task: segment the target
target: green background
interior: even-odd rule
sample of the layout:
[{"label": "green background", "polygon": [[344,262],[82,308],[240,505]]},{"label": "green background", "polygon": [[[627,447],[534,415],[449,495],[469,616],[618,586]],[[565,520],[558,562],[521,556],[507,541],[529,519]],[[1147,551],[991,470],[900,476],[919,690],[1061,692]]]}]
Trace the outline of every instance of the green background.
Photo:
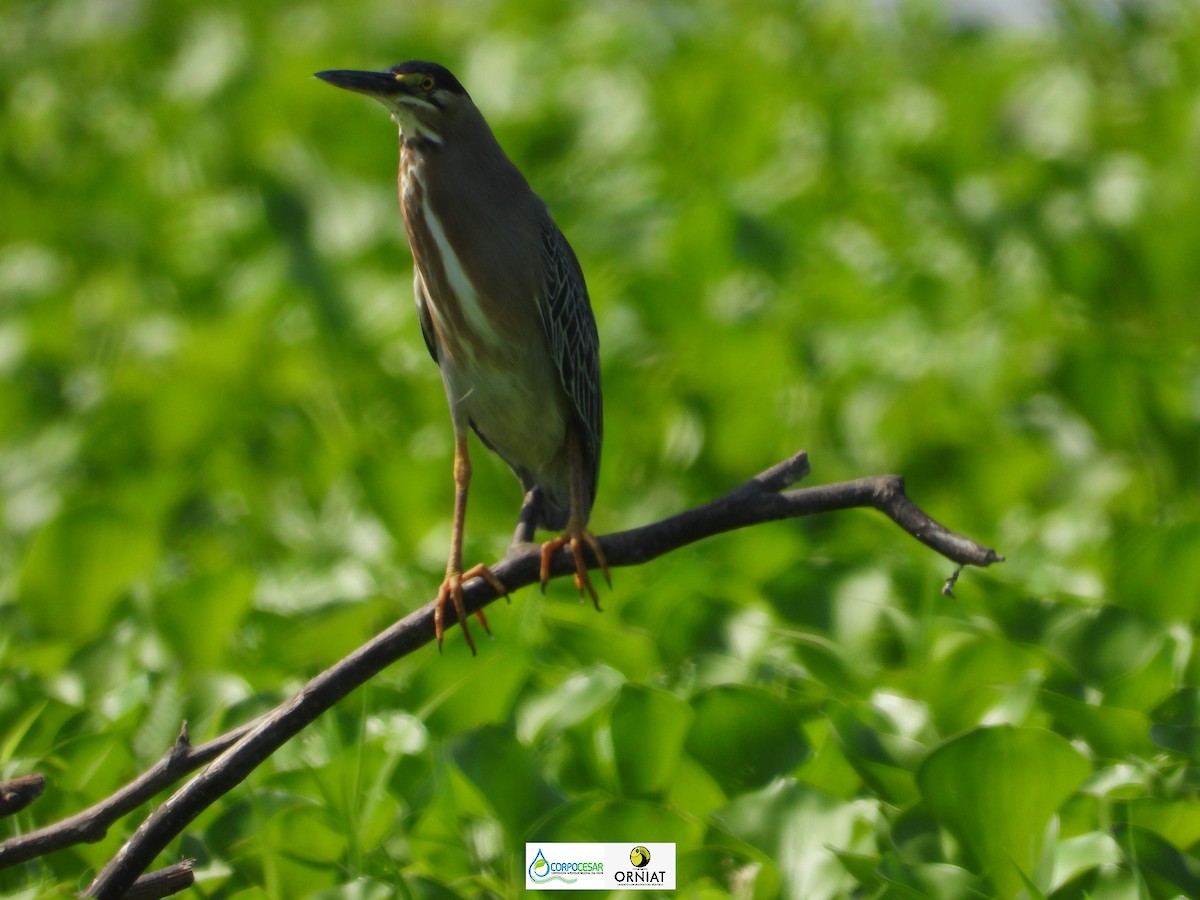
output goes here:
[{"label": "green background", "polygon": [[[194,823],[160,860],[198,859],[200,896],[353,898],[515,896],[528,840],[677,841],[682,897],[1200,896],[1200,653],[1194,645],[1200,609],[1200,13],[1194,3],[1059,4],[1032,27],[980,28],[918,3],[481,0],[445,3],[5,1],[0,22],[0,776],[45,772],[47,794],[0,830],[2,837],[56,820],[104,796],[161,756],[185,718],[198,742],[246,720],[434,593],[445,563],[451,507],[451,433],[439,378],[419,336],[394,185],[395,131],[381,107],[315,81],[312,71],[432,57],[456,71],[575,246],[588,277],[602,341],[607,426],[595,531],[636,526],[714,497],[803,446],[816,484],[885,471],[905,474],[912,497],[938,519],[1006,554],[1005,565],[963,575],[954,600],[938,593],[952,567],[873,512],[856,511],[729,534],[615,576],[599,615],[562,580],[490,609],[495,638],[472,660],[457,631],[380,674]],[[470,562],[502,555],[521,496],[511,473],[477,445],[465,557]],[[147,809],[100,840],[0,873],[0,894],[68,896],[111,856]]]}]

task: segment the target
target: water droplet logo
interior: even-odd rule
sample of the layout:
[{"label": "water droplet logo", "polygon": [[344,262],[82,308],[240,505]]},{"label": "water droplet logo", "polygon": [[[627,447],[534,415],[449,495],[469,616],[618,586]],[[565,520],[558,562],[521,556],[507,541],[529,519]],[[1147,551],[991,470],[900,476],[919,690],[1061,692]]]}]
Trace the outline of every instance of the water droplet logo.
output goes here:
[{"label": "water droplet logo", "polygon": [[531,880],[538,882],[548,880],[550,866],[541,849],[539,849],[537,854],[529,867],[528,873]]},{"label": "water droplet logo", "polygon": [[570,862],[566,863],[560,862],[551,863],[545,856],[543,851],[540,847],[528,869],[529,880],[540,885],[552,881],[558,881],[568,884],[574,884],[578,879],[563,873],[579,871],[579,864]]}]

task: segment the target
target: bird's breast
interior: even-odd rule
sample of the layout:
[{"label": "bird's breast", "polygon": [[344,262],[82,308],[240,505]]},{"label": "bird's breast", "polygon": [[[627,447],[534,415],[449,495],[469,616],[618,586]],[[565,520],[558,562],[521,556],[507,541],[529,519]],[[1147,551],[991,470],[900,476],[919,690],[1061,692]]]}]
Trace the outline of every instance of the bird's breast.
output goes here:
[{"label": "bird's breast", "polygon": [[497,319],[488,308],[495,305],[475,284],[443,219],[428,201],[428,194],[419,167],[408,167],[401,177],[401,203],[406,230],[415,265],[425,285],[430,313],[441,346],[455,358],[478,359],[495,353],[504,341]]}]

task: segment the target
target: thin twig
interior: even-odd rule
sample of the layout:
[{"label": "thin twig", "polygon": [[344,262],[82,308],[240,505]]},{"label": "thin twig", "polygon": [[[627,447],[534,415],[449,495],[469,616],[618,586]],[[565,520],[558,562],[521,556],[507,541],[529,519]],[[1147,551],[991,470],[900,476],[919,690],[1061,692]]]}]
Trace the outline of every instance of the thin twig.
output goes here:
[{"label": "thin twig", "polygon": [[175,864],[140,876],[123,896],[121,900],[156,900],[176,894],[194,884],[194,859],[185,859]]}]

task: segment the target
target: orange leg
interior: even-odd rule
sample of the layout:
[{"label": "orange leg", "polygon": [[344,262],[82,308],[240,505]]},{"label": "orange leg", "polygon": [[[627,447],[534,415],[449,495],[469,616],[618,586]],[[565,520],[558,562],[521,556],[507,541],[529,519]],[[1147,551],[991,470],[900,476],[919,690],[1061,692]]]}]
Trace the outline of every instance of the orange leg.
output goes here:
[{"label": "orange leg", "polygon": [[[481,576],[499,593],[507,597],[507,591],[486,565],[480,563],[464,573],[462,569],[462,547],[468,490],[471,472],[466,435],[456,435],[454,463],[455,499],[450,551],[445,578],[438,592],[435,603],[434,618],[435,634],[440,652],[443,643],[444,629],[444,610],[447,600],[452,601],[458,622],[461,624],[466,642],[475,656],[476,648],[468,626],[463,601],[463,582]],[[491,634],[484,613],[480,610],[474,613],[486,633]]]},{"label": "orange leg", "polygon": [[571,432],[568,436],[570,459],[570,502],[568,523],[564,534],[542,544],[540,559],[540,580],[543,593],[550,578],[551,559],[554,553],[568,545],[575,564],[574,582],[582,600],[586,592],[599,612],[600,608],[598,595],[588,575],[588,567],[582,551],[584,544],[590,549],[610,590],[612,585],[606,560],[597,540],[586,527],[582,461],[575,435]]}]

